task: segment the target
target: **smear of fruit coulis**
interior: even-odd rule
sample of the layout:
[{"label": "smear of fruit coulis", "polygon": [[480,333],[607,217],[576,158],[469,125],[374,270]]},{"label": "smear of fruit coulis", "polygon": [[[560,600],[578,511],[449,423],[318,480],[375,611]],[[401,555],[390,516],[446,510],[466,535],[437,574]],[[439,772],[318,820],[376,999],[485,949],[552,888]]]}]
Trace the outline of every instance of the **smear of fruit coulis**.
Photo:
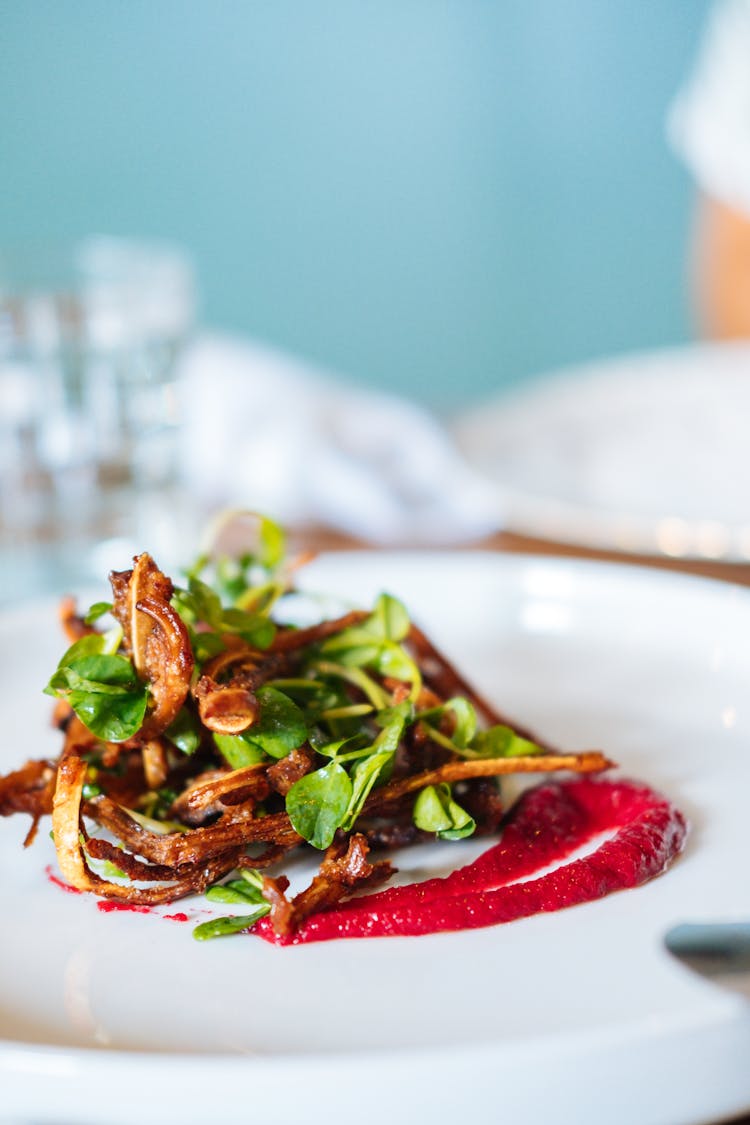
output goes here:
[{"label": "smear of fruit coulis", "polygon": [[186,913],[180,912],[172,914],[161,914],[156,911],[150,906],[110,900],[101,900],[97,902],[97,909],[102,912],[107,913],[118,911],[125,912],[132,912],[142,914],[154,914],[164,919],[179,922],[185,922],[189,921],[189,917]]},{"label": "smear of fruit coulis", "polygon": [[98,910],[103,913],[122,912],[130,912],[142,914],[150,914],[153,912],[150,906],[112,900],[99,900],[96,905]]},{"label": "smear of fruit coulis", "polygon": [[[103,913],[122,912],[130,912],[142,914],[148,914],[157,913],[150,906],[112,900],[99,900],[96,905],[98,910]],[[45,873],[49,882],[65,892],[75,894],[82,894],[81,890],[68,884],[54,873],[50,864],[45,867]],[[172,914],[159,914],[158,917],[177,922],[186,922],[190,920],[190,916],[182,911]]]},{"label": "smear of fruit coulis", "polygon": [[[379,936],[412,936],[488,926],[591,901],[617,890],[634,887],[661,873],[681,850],[688,830],[684,816],[665,797],[636,782],[579,778],[571,781],[545,784],[528,791],[509,812],[500,841],[473,861],[450,875],[353,899],[337,907],[309,918],[291,938],[277,936],[265,918],[250,931],[275,944],[299,944],[336,938],[355,938]],[[615,833],[591,853],[535,878],[528,878],[552,863],[560,862],[607,830]]]},{"label": "smear of fruit coulis", "polygon": [[54,873],[50,864],[45,867],[45,873],[49,882],[65,892],[73,894],[82,894],[81,890],[68,884]]}]

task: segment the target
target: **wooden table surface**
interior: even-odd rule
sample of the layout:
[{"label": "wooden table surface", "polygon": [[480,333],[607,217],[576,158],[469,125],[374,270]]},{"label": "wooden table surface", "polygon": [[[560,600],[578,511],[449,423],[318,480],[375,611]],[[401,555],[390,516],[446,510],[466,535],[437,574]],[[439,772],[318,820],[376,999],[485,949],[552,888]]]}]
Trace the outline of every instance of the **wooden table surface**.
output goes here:
[{"label": "wooden table surface", "polygon": [[[474,549],[554,557],[588,559],[651,567],[707,577],[750,587],[750,563],[728,563],[710,559],[687,559],[662,556],[628,555],[620,552],[586,548],[505,531],[457,545],[454,549]],[[292,548],[318,551],[354,549],[380,549],[372,544],[317,525],[293,530],[290,537]],[[416,546],[407,542],[396,548]]]}]

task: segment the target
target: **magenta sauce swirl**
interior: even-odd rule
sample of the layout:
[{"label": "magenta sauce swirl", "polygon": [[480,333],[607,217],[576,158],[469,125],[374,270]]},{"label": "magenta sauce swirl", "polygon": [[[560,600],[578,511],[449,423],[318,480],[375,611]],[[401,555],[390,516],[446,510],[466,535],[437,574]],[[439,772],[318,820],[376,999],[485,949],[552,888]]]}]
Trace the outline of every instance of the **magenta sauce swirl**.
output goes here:
[{"label": "magenta sauce swirl", "polygon": [[[275,944],[299,944],[333,939],[384,936],[411,936],[485,927],[594,900],[618,890],[634,887],[661,873],[682,849],[688,829],[682,813],[664,797],[640,783],[622,780],[580,778],[541,785],[526,792],[509,812],[500,840],[471,863],[446,876],[359,897],[308,919],[293,936],[285,938],[275,934],[266,918],[250,931]],[[603,832],[614,833],[590,853],[533,879],[534,873],[569,856]]]}]

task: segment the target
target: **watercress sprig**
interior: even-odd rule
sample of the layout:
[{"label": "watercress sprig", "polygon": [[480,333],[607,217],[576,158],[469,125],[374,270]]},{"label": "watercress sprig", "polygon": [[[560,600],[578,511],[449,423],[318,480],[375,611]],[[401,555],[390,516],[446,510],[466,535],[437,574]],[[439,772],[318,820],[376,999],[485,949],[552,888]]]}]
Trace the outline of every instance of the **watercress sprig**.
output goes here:
[{"label": "watercress sprig", "polygon": [[104,633],[91,633],[79,639],[66,651],[44,690],[46,694],[66,700],[84,725],[102,740],[113,742],[124,741],[136,734],[143,722],[148,702],[148,688],[139,679],[130,660],[118,652],[122,639],[122,630],[118,626]]},{"label": "watercress sprig", "polygon": [[330,845],[338,829],[349,831],[357,820],[373,787],[387,778],[406,725],[413,721],[413,707],[408,701],[381,711],[376,718],[381,730],[372,743],[348,752],[340,753],[350,740],[343,740],[321,748],[320,752],[331,758],[324,766],[303,776],[290,789],[286,798],[286,809],[295,831],[315,847],[324,849]]}]

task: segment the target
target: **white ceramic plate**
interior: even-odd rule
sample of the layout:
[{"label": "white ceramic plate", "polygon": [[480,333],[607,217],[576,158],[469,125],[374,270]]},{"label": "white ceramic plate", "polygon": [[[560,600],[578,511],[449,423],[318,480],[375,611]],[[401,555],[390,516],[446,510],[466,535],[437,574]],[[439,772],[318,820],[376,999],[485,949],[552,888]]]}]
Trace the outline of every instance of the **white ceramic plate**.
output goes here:
[{"label": "white ceramic plate", "polygon": [[750,557],[750,509],[747,502],[750,456],[747,427],[750,416],[750,348],[749,344],[699,346],[631,356],[559,372],[468,411],[455,424],[455,435],[466,460],[494,484],[505,527],[515,532],[610,550],[746,562]]},{"label": "white ceramic plate", "polygon": [[[730,586],[622,567],[458,553],[332,555],[310,566],[306,580],[312,587],[367,601],[383,587],[403,596],[417,618],[487,694],[563,747],[605,747],[628,775],[652,782],[681,806],[693,824],[687,850],[666,874],[643,887],[562,912],[479,931],[413,939],[375,939],[276,949],[248,936],[197,944],[186,925],[151,914],[101,914],[92,898],[62,892],[44,874],[54,855],[46,833],[23,852],[24,819],[0,822],[1,949],[0,966],[0,1113],[17,1122],[121,1123],[256,1119],[270,1125],[298,1120],[416,1121],[499,1120],[546,1125],[550,1118],[579,1125],[698,1123],[750,1108],[750,1007],[690,975],[662,950],[662,934],[673,924],[686,919],[750,917],[747,837],[750,713],[750,594]],[[0,618],[4,703],[0,769],[58,750],[40,689],[61,649],[51,605]],[[464,861],[476,845],[469,842],[421,851],[406,862],[429,871]],[[200,920],[205,900],[190,900],[177,908]]]}]

